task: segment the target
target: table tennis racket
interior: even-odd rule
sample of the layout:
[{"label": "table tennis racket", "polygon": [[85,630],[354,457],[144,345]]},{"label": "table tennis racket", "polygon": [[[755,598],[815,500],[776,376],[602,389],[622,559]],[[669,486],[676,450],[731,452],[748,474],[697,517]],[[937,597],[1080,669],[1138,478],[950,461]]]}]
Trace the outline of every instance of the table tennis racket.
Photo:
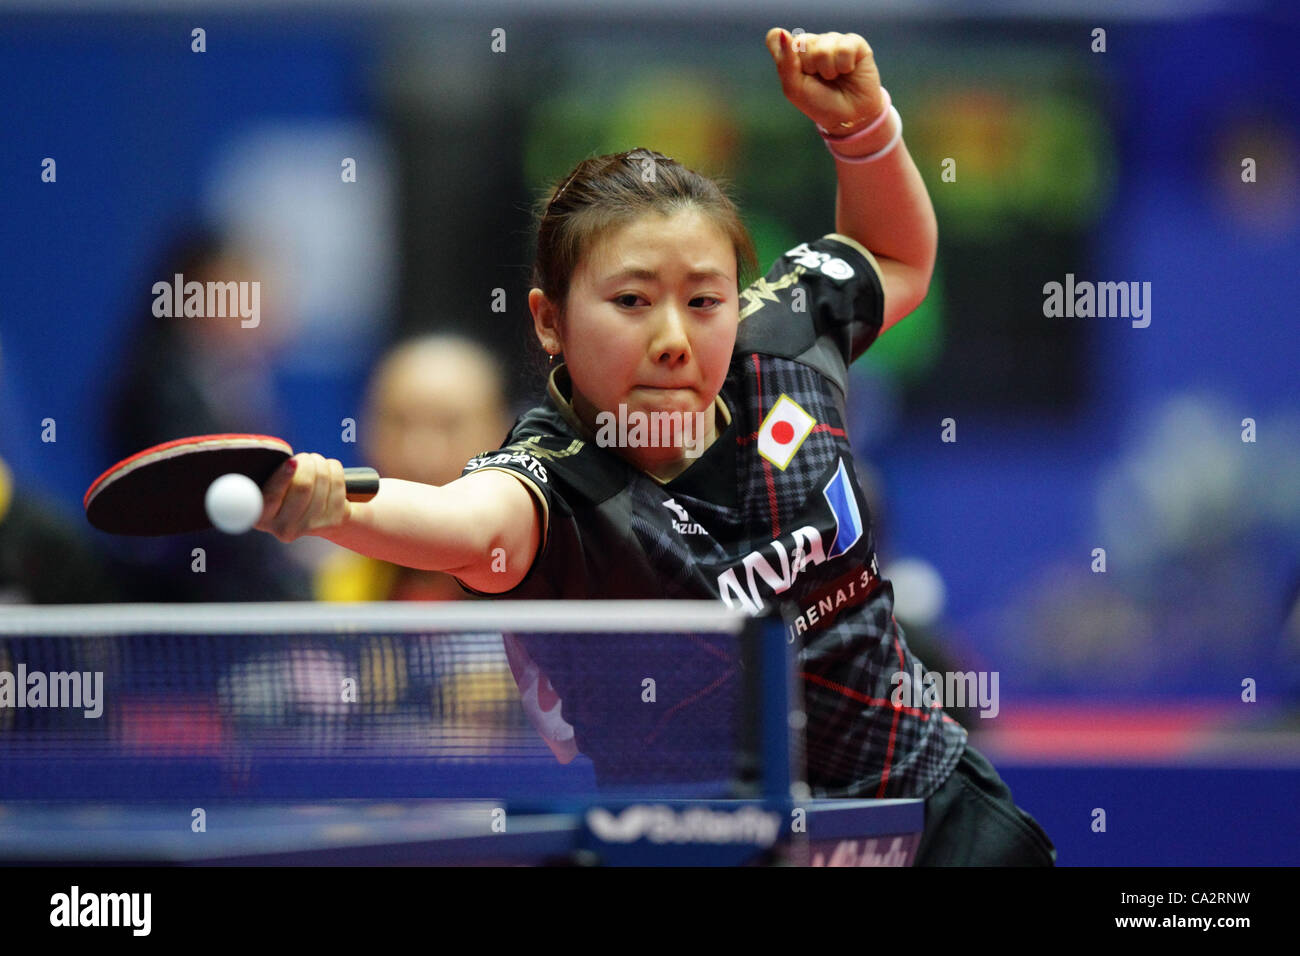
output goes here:
[{"label": "table tennis racket", "polygon": [[[209,485],[220,476],[232,473],[244,474],[261,487],[293,452],[289,444],[275,437],[252,434],[213,434],[178,439],[150,447],[112,466],[91,484],[82,502],[89,522],[100,530],[119,535],[152,536],[193,532],[212,527],[203,502]],[[369,501],[379,491],[379,475],[372,467],[344,468],[349,501]]]}]

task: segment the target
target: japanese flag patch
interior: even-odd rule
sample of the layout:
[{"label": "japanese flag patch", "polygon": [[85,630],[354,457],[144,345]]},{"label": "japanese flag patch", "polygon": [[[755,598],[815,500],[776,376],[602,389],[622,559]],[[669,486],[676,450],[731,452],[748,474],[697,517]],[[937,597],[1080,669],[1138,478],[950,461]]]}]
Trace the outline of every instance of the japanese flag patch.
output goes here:
[{"label": "japanese flag patch", "polygon": [[764,420],[758,432],[758,452],[762,457],[782,470],[786,468],[808,435],[817,423],[815,419],[783,393]]}]

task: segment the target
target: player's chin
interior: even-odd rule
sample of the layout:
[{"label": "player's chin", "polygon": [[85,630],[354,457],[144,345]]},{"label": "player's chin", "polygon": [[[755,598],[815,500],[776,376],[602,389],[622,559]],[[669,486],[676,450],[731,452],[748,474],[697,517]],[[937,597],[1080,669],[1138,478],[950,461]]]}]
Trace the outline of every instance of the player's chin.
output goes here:
[{"label": "player's chin", "polygon": [[639,468],[652,472],[660,468],[675,464],[687,456],[685,448],[664,445],[657,447],[631,447],[620,450],[623,456]]}]

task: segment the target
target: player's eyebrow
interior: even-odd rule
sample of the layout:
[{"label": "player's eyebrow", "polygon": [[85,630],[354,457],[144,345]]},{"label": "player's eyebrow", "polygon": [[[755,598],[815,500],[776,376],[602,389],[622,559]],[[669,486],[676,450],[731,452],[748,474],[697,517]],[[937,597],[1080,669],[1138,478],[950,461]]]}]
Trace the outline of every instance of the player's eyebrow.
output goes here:
[{"label": "player's eyebrow", "polygon": [[[646,281],[659,281],[659,275],[655,270],[636,267],[629,267],[606,277],[604,283],[612,283],[629,279],[636,279]],[[691,282],[701,281],[709,279],[721,279],[730,281],[730,277],[724,271],[717,269],[700,269],[691,271],[686,274],[686,279]]]}]

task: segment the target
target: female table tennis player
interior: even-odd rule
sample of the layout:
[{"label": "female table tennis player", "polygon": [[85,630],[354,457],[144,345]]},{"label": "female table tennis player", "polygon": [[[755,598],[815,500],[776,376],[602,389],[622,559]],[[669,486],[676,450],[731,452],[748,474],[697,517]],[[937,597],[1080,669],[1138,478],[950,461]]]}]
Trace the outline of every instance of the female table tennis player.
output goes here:
[{"label": "female table tennis player", "polygon": [[[967,744],[967,732],[937,707],[894,706],[892,675],[913,673],[917,665],[894,618],[892,585],[877,576],[870,517],[854,474],[843,418],[847,368],[883,332],[909,314],[926,296],[936,248],[936,224],[926,189],[901,139],[901,119],[881,84],[872,50],[858,34],[800,35],[774,28],[765,38],[786,97],[816,124],[835,160],[838,182],[835,231],[789,250],[757,282],[741,285],[756,257],[736,209],[716,183],[650,150],[585,159],[552,194],[540,219],[530,307],[537,337],[554,362],[546,399],[519,419],[502,449],[472,458],[460,479],[442,487],[385,479],[372,502],[346,501],[341,463],[313,454],[297,454],[267,483],[260,528],[285,541],[311,533],[377,559],[451,573],[474,592],[532,598],[714,598],[752,610],[778,608],[797,647],[807,717],[805,753],[813,796],[918,797],[928,801],[917,865],[1053,865],[1056,850],[1036,822],[1019,808],[988,761]],[[675,422],[663,442],[635,426],[647,422]]]}]

